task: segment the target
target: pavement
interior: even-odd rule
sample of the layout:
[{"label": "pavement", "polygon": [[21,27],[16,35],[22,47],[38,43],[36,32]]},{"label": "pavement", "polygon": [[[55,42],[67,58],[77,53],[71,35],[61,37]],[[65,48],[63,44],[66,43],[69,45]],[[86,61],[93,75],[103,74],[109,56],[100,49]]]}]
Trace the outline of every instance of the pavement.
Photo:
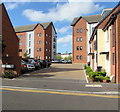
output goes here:
[{"label": "pavement", "polygon": [[5,86],[26,87],[47,89],[62,90],[78,91],[83,93],[98,94],[109,94],[118,95],[118,90],[120,90],[120,85],[112,83],[90,83],[88,82],[84,71],[83,66],[82,64],[53,64],[51,67],[43,69],[29,73],[24,74],[21,76],[17,78],[10,80],[12,79],[3,79],[2,81],[2,85]]}]

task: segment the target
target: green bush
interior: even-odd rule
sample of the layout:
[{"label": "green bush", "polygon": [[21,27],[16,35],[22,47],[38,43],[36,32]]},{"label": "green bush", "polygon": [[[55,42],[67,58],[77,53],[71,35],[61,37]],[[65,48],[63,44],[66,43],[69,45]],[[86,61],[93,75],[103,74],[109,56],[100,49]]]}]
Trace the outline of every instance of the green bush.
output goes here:
[{"label": "green bush", "polygon": [[4,77],[5,78],[14,78],[14,72],[11,70],[7,70],[6,72],[5,70]]},{"label": "green bush", "polygon": [[87,65],[84,65],[84,69],[88,68],[87,67]]},{"label": "green bush", "polygon": [[96,73],[92,71],[91,70],[88,74],[91,80],[92,79],[93,79],[95,74]]},{"label": "green bush", "polygon": [[95,81],[100,82],[102,82],[104,80],[104,76],[100,75],[96,76],[95,77]]},{"label": "green bush", "polygon": [[86,71],[87,73],[92,72],[93,72],[91,68],[90,67],[89,65],[86,69]]},{"label": "green bush", "polygon": [[110,82],[110,77],[109,76],[105,76],[103,80],[107,80],[107,82]]}]

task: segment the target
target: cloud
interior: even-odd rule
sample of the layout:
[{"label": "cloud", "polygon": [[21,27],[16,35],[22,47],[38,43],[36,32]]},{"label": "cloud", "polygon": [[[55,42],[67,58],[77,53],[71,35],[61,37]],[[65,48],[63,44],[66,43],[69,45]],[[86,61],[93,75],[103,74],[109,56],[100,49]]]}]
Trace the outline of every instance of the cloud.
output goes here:
[{"label": "cloud", "polygon": [[67,47],[69,45],[67,44],[63,44],[63,47]]},{"label": "cloud", "polygon": [[31,21],[34,22],[39,22],[52,21],[56,22],[57,21],[72,21],[74,17],[82,15],[91,13],[96,12],[104,8],[102,7],[97,4],[90,2],[87,3],[83,2],[69,2],[67,3],[61,4],[57,4],[56,7],[48,9],[48,12],[43,12],[42,10],[28,9],[27,9],[23,11],[23,15]]},{"label": "cloud", "polygon": [[67,35],[67,36],[59,38],[58,38],[57,42],[58,44],[63,43],[67,44],[65,43],[71,43],[72,41],[72,35]]},{"label": "cloud", "polygon": [[60,29],[57,29],[57,32],[62,33],[66,33],[70,28],[70,26],[65,26]]},{"label": "cloud", "polygon": [[18,7],[19,2],[18,4],[18,2],[14,3],[8,3],[6,4],[6,8],[7,10],[11,10],[17,7]]}]

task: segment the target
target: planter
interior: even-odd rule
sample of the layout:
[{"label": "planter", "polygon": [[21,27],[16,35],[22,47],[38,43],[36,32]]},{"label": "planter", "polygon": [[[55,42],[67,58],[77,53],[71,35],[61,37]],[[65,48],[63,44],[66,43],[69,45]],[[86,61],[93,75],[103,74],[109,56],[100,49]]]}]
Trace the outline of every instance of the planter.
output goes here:
[{"label": "planter", "polygon": [[103,80],[104,83],[107,83],[107,80]]}]

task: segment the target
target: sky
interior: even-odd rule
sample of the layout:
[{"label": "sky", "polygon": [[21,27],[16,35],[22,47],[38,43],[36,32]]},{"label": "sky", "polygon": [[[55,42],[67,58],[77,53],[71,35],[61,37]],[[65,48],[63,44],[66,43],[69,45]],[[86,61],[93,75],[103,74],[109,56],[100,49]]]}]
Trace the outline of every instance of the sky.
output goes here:
[{"label": "sky", "polygon": [[14,27],[19,26],[35,24],[37,23],[50,22],[52,21],[54,25],[57,32],[57,52],[64,53],[68,53],[72,52],[72,28],[70,25],[72,21],[75,17],[84,16],[94,15],[97,14],[101,14],[103,9],[106,8],[113,8],[119,3],[117,2],[78,2],[25,2],[24,1],[22,2],[4,2],[6,8],[11,21]]}]

